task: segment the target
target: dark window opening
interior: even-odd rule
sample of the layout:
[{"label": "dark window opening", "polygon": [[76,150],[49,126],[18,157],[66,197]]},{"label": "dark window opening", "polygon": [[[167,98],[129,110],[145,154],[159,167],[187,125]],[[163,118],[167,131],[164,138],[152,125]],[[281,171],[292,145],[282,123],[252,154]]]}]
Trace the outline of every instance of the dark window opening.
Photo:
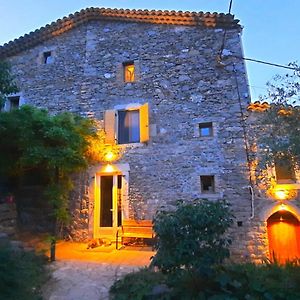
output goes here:
[{"label": "dark window opening", "polygon": [[52,63],[53,59],[51,51],[47,51],[43,53],[43,60],[44,64],[48,64]]},{"label": "dark window opening", "polygon": [[20,101],[20,97],[18,96],[13,96],[15,97],[10,97],[8,98],[9,102],[9,110],[11,110],[19,108]]},{"label": "dark window opening", "polygon": [[278,159],[275,160],[275,167],[276,177],[277,183],[292,183],[296,181],[294,168],[293,164],[289,158],[285,157]]},{"label": "dark window opening", "polygon": [[209,122],[205,123],[200,123],[199,126],[200,137],[206,137],[213,136],[213,131],[212,122]]},{"label": "dark window opening", "polygon": [[214,176],[210,176],[204,175],[206,176],[200,176],[201,186],[201,192],[204,193],[214,193],[215,191],[215,181]]},{"label": "dark window opening", "polygon": [[135,80],[135,67],[134,62],[130,61],[132,62],[127,62],[123,63],[124,73],[124,82],[134,82]]},{"label": "dark window opening", "polygon": [[136,143],[140,142],[140,119],[139,110],[134,110],[130,111],[119,111],[118,114],[118,143],[121,144],[132,143]]}]

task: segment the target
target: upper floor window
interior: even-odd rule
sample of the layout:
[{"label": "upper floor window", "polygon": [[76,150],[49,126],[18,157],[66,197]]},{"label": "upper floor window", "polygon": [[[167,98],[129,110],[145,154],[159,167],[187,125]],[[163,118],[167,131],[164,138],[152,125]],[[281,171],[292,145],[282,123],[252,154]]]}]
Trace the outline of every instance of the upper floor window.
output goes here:
[{"label": "upper floor window", "polygon": [[199,133],[200,137],[209,137],[213,136],[213,129],[212,122],[208,122],[204,123],[199,123]]},{"label": "upper floor window", "polygon": [[43,52],[43,63],[45,64],[49,64],[53,62],[53,55],[51,51],[45,51],[47,52]]},{"label": "upper floor window", "polygon": [[129,111],[123,110],[125,111],[118,111],[118,144],[135,143],[140,142],[140,114],[139,110],[127,110]]},{"label": "upper floor window", "polygon": [[123,63],[124,76],[124,82],[134,82],[135,80],[135,66],[133,61],[129,62]]},{"label": "upper floor window", "polygon": [[289,158],[285,157],[282,157],[275,160],[275,165],[276,179],[277,183],[292,183],[296,181],[296,179],[294,167],[292,162]]},{"label": "upper floor window", "polygon": [[142,104],[144,105],[136,104],[131,106],[129,105],[125,106],[120,109],[110,110],[105,111],[104,122],[106,137],[105,139],[107,144],[115,144],[113,143],[124,144],[144,142],[149,141],[149,112],[148,103]]}]

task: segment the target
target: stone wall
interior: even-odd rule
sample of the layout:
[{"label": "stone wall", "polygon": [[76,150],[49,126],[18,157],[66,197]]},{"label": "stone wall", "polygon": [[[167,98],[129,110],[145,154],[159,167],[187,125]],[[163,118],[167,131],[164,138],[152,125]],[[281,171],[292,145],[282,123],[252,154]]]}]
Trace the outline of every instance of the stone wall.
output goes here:
[{"label": "stone wall", "polygon": [[16,207],[14,203],[0,203],[0,234],[2,234],[6,235],[11,238],[14,238],[16,235],[16,222],[17,220]]},{"label": "stone wall", "polygon": [[[224,59],[222,64],[217,63],[217,57],[222,46],[224,30],[192,26],[188,27],[181,26],[97,21],[90,22],[49,40],[10,59],[25,102],[40,107],[48,108],[50,112],[55,113],[66,110],[102,120],[104,111],[119,105],[134,103],[149,103],[150,125],[151,136],[149,142],[127,146],[123,158],[118,162],[129,164],[130,168],[129,181],[129,198],[131,215],[141,218],[151,218],[157,209],[163,206],[171,209],[178,199],[190,200],[203,197],[212,199],[225,198],[230,202],[240,226],[236,222],[232,232],[235,241],[232,250],[235,256],[242,258],[249,256],[247,247],[253,235],[249,234],[252,225],[249,219],[251,215],[251,197],[247,188],[249,180],[241,115],[241,108],[244,112],[249,101],[246,72],[243,61],[226,55],[230,53],[236,56],[242,56],[240,33],[238,29],[229,29],[226,33]],[[86,196],[89,183],[93,179],[88,177],[76,196],[72,206],[75,219],[71,232],[83,232],[85,237],[91,220],[94,198]],[[137,81],[125,84],[122,79],[122,63],[134,60],[137,70]],[[200,183],[200,175],[214,175],[216,180],[216,193],[201,195]],[[196,134],[199,122],[214,122],[214,137],[202,138]],[[50,49],[54,54],[53,64],[42,64],[40,60],[41,53]],[[89,209],[88,216],[85,209]]]}]

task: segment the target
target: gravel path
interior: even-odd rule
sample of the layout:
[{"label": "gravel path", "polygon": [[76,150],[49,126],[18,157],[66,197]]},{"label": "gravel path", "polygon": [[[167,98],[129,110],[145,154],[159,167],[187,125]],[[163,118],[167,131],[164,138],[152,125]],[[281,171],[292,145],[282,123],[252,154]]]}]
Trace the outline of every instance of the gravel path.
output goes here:
[{"label": "gravel path", "polygon": [[51,265],[52,275],[52,279],[48,282],[44,288],[43,298],[46,300],[105,300],[109,299],[109,289],[115,280],[128,273],[138,269],[139,267],[90,262],[74,261],[57,261]]}]

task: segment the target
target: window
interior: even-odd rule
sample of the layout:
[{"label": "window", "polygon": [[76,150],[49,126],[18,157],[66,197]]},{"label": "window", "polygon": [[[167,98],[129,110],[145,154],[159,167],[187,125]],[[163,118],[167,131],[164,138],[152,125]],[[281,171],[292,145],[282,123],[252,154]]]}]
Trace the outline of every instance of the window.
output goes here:
[{"label": "window", "polygon": [[214,176],[210,175],[201,175],[200,177],[201,189],[201,193],[214,193],[215,191],[215,180]]},{"label": "window", "polygon": [[45,64],[49,64],[53,62],[53,58],[52,53],[51,51],[47,51],[43,53],[43,63]]},{"label": "window", "polygon": [[8,97],[7,107],[7,111],[11,111],[11,110],[19,108],[20,102],[20,96],[11,96],[13,97]]},{"label": "window", "polygon": [[140,142],[140,117],[139,110],[132,110],[128,111],[118,111],[118,144],[135,143]]},{"label": "window", "polygon": [[131,104],[117,107],[117,109],[113,110],[109,110],[105,111],[104,117],[105,137],[105,143],[110,144],[118,143],[118,144],[141,143],[145,142],[149,140],[149,112],[148,103],[142,104]]},{"label": "window", "polygon": [[135,69],[134,62],[125,62],[127,63],[123,63],[124,75],[124,82],[134,82],[135,80]]},{"label": "window", "polygon": [[213,131],[212,122],[208,122],[206,123],[200,123],[199,126],[199,133],[200,137],[209,137],[213,136]]},{"label": "window", "polygon": [[295,178],[295,173],[293,164],[289,158],[285,157],[282,157],[275,160],[275,167],[276,177],[277,183],[292,183],[296,181]]}]

